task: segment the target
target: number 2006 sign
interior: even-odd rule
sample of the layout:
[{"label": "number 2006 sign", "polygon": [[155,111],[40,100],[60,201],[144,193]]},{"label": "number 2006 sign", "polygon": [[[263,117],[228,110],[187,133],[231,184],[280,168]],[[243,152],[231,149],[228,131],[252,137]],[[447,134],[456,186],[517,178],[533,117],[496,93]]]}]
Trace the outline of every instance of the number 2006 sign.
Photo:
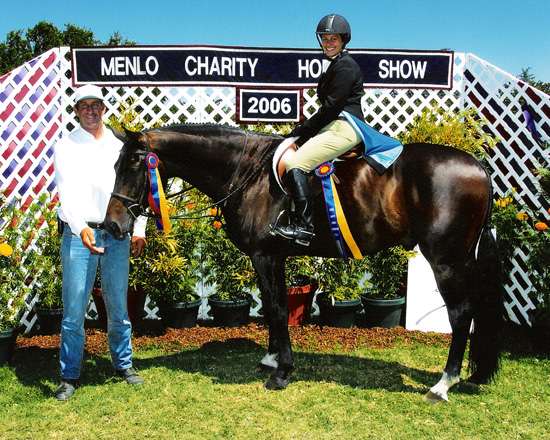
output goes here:
[{"label": "number 2006 sign", "polygon": [[238,116],[240,122],[298,122],[300,119],[300,108],[301,90],[289,90],[281,91],[239,88],[237,94]]}]

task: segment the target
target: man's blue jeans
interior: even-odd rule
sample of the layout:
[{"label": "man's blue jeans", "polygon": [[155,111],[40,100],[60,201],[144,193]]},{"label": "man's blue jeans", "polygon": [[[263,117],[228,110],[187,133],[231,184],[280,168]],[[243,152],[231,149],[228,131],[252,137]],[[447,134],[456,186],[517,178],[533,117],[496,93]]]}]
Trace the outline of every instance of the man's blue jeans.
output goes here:
[{"label": "man's blue jeans", "polygon": [[61,248],[61,255],[63,271],[62,289],[63,309],[63,318],[61,332],[60,359],[61,373],[62,379],[78,379],[80,375],[85,339],[84,322],[91,291],[95,279],[98,263],[100,267],[102,293],[107,312],[108,328],[108,337],[113,367],[120,370],[132,367],[131,326],[127,309],[127,295],[129,264],[129,237],[119,241],[103,229],[94,229],[96,243],[96,247],[104,247],[105,251],[103,255],[94,255],[83,245],[80,237],[73,234],[68,225],[65,225]]}]

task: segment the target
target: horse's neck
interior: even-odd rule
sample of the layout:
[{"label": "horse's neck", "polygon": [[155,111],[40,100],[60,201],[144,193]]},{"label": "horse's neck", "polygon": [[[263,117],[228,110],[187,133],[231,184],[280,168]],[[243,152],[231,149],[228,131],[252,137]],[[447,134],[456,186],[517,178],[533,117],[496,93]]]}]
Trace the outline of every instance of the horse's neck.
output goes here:
[{"label": "horse's neck", "polygon": [[229,137],[213,136],[193,136],[175,132],[157,145],[159,156],[165,165],[167,177],[179,177],[196,187],[211,198],[221,198],[227,191],[227,187],[238,165],[238,157],[241,151],[236,144],[231,142]]}]

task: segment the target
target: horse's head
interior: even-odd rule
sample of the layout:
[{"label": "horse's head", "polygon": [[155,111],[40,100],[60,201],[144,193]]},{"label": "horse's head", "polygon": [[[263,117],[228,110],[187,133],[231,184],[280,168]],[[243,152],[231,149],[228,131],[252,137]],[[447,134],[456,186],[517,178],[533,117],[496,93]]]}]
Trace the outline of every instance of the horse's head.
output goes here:
[{"label": "horse's head", "polygon": [[115,165],[116,179],[104,222],[106,230],[118,239],[122,239],[127,233],[132,231],[135,219],[144,212],[146,205],[146,198],[147,168],[145,159],[150,150],[147,140],[147,135],[126,130],[126,141],[121,149],[119,158]]}]

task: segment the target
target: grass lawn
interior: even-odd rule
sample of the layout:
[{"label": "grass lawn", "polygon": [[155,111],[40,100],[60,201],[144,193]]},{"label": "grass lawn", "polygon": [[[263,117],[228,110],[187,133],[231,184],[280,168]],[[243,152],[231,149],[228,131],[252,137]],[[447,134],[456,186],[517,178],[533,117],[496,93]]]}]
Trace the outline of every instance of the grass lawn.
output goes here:
[{"label": "grass lawn", "polygon": [[20,338],[12,365],[0,367],[0,439],[121,439],[134,438],[189,439],[475,439],[550,439],[550,356],[509,350],[504,353],[501,372],[493,385],[477,387],[463,383],[451,389],[450,403],[431,405],[422,400],[424,393],[439,379],[447,354],[448,336],[408,332],[402,329],[334,329],[309,326],[292,329],[296,367],[290,387],[280,392],[266,391],[263,387],[266,375],[255,371],[255,366],[264,353],[267,333],[263,327],[253,324],[237,329],[218,329],[202,327],[186,330],[170,330],[159,337],[135,337],[135,364],[147,382],[141,387],[132,387],[113,378],[104,333],[89,331],[81,386],[70,402],[57,402],[52,396],[58,377],[58,337]]}]

